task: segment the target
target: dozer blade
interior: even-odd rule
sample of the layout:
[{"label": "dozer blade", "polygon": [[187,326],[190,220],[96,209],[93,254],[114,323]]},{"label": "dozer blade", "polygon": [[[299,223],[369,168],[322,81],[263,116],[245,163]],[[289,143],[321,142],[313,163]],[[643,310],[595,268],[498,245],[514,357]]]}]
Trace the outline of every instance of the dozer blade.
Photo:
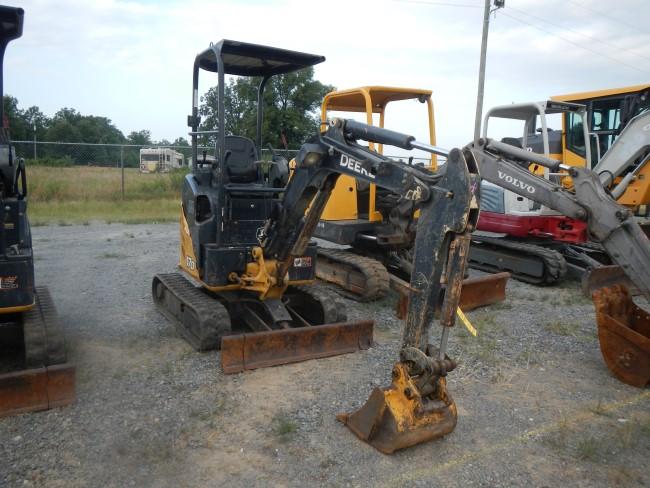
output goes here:
[{"label": "dozer blade", "polygon": [[445,436],[454,430],[457,420],[457,411],[455,403],[447,391],[445,378],[437,379],[437,391],[426,398],[422,398],[417,387],[409,376],[405,364],[397,363],[393,370],[393,378],[391,386],[387,388],[376,388],[362,407],[351,414],[338,414],[337,419],[343,423],[358,437],[385,454],[390,454],[397,450],[412,446]]},{"label": "dozer blade", "polygon": [[373,341],[373,321],[361,321],[292,328],[236,335],[224,336],[221,342],[221,363],[223,372],[228,374],[272,366],[350,353],[371,348]]},{"label": "dozer blade", "polygon": [[0,375],[0,417],[33,411],[45,410],[71,404],[75,401],[75,367],[67,363],[60,365],[56,365],[40,368],[16,371]]},{"label": "dozer blade", "polygon": [[632,293],[637,295],[638,291],[621,267],[616,265],[607,265],[592,268],[583,275],[581,282],[581,287],[585,296],[591,297],[594,291],[602,288],[611,287],[618,284],[625,285]]},{"label": "dozer blade", "polygon": [[599,341],[602,355],[607,366],[618,379],[627,384],[642,388],[650,383],[650,315],[634,303],[629,292],[625,286],[621,285],[596,290],[593,294],[593,299],[596,309]]},{"label": "dozer blade", "polygon": [[[487,274],[483,276],[464,279],[462,285],[459,306],[463,311],[469,311],[483,306],[487,306],[505,300],[505,295],[506,285],[511,275],[507,271],[493,274]],[[391,288],[399,293],[399,298],[396,309],[396,314],[399,319],[405,319],[408,307],[408,302],[409,284],[405,281],[395,276],[391,276]]]}]

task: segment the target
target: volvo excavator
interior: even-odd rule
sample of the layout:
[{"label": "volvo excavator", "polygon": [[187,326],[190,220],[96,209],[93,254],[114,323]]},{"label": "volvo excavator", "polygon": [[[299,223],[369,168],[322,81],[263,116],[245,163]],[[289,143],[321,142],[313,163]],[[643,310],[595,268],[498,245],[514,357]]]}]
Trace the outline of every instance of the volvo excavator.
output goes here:
[{"label": "volvo excavator", "polygon": [[[488,271],[511,271],[516,279],[536,284],[553,284],[569,276],[582,280],[583,287],[588,294],[599,287],[625,278],[620,268],[614,267],[611,255],[599,244],[593,242],[585,223],[547,207],[532,194],[523,196],[507,191],[500,182],[483,182],[482,213],[474,236],[470,257],[470,266]],[[483,128],[483,137],[487,137],[491,125],[497,119],[520,120],[523,124],[523,135],[519,138],[503,138],[502,142],[546,156],[563,160],[563,140],[575,150],[579,144],[584,158],[581,163],[570,157],[565,157],[583,168],[586,161],[592,162],[589,128],[591,116],[584,105],[552,100],[544,102],[513,104],[494,108],[487,112]],[[647,198],[650,186],[645,173],[649,170],[648,159],[650,155],[650,132],[644,129],[650,124],[650,112],[642,111],[626,121],[625,125],[607,151],[592,168],[612,196],[632,211],[637,212]],[[555,173],[540,165],[532,164],[527,169],[570,188],[573,179],[564,171]],[[548,128],[547,115],[559,114],[568,128],[568,133]],[[638,221],[643,224],[646,218],[639,216]]]},{"label": "volvo excavator", "polygon": [[[67,360],[62,330],[58,322],[55,308],[47,288],[35,286],[31,233],[27,213],[27,181],[24,161],[16,157],[15,150],[10,141],[8,128],[3,124],[0,133],[0,416],[47,409],[73,403],[75,396],[75,368]],[[5,50],[10,41],[22,36],[24,12],[21,8],[0,6],[0,100],[3,96],[2,79],[2,67]],[[4,121],[3,107],[0,103],[0,121]]]}]

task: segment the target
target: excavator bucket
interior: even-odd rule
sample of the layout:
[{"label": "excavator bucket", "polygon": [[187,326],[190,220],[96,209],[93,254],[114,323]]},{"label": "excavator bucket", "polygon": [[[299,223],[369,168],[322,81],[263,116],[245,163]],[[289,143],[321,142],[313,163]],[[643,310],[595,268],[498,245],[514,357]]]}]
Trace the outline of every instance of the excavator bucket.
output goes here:
[{"label": "excavator bucket", "polygon": [[638,291],[630,279],[625,273],[621,267],[617,265],[607,265],[592,268],[585,273],[581,280],[581,288],[586,297],[591,297],[594,291],[620,284],[625,285],[632,294],[638,294]]},{"label": "excavator bucket", "polygon": [[596,309],[599,341],[602,355],[607,366],[618,379],[627,384],[642,388],[650,383],[650,315],[634,303],[628,290],[624,285],[615,285],[608,288],[604,288],[594,291],[593,298]]},{"label": "excavator bucket", "polygon": [[[505,300],[506,292],[506,285],[511,275],[507,272],[499,272],[501,273],[488,274],[463,280],[460,298],[459,307],[464,311],[469,311],[480,307],[494,304]],[[391,288],[399,293],[399,297],[396,308],[396,314],[399,319],[405,319],[408,308],[409,283],[391,275]]]},{"label": "excavator bucket", "polygon": [[228,374],[261,368],[350,353],[371,348],[373,341],[373,321],[360,321],[291,328],[254,333],[223,336],[221,343],[221,363],[223,372]]},{"label": "excavator bucket", "polygon": [[457,420],[457,411],[455,403],[447,391],[445,378],[438,378],[435,392],[423,398],[413,380],[409,376],[406,366],[402,363],[397,363],[393,370],[393,377],[391,386],[387,388],[376,388],[362,407],[353,413],[337,415],[337,419],[344,424],[361,439],[385,454],[391,454],[395,451],[445,436],[454,430]]}]

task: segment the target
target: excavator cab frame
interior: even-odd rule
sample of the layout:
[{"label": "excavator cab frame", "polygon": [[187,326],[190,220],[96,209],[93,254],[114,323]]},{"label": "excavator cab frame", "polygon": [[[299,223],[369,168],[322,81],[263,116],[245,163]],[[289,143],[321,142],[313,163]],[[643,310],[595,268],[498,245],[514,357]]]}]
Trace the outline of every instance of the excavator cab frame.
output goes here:
[{"label": "excavator cab frame", "polygon": [[[422,103],[426,103],[427,109],[428,131],[428,143],[435,146],[436,142],[436,135],[434,115],[434,108],[431,90],[422,89],[381,86],[362,86],[362,87],[333,91],[325,96],[321,105],[321,130],[324,131],[331,112],[355,113],[365,113],[366,124],[385,128],[386,110],[389,104],[401,101],[416,100]],[[377,190],[376,185],[357,185],[353,177],[342,176],[339,180],[330,201],[323,214],[323,221],[364,219],[370,222],[380,222],[384,219],[377,207]],[[429,169],[435,170],[438,164],[437,155],[431,153]],[[383,155],[383,145],[370,142],[368,147]],[[379,117],[378,124],[373,120],[376,113]]]},{"label": "excavator cab frame", "polygon": [[[574,114],[581,122],[581,136],[586,142],[589,138],[587,111],[584,105],[550,100],[546,101],[519,103],[494,107],[486,112],[483,125],[482,137],[487,139],[491,119],[495,118],[524,121],[522,138],[507,138],[503,141],[539,154],[543,154],[546,158],[560,159],[562,154],[561,139],[562,131],[558,129],[553,130],[548,127],[547,116],[558,114]],[[547,168],[539,167],[537,174],[543,174],[547,179],[549,175]],[[587,144],[585,148],[588,160],[590,157],[590,148]],[[541,127],[537,127],[538,116]],[[559,136],[551,139],[550,135]],[[539,137],[535,132],[540,132]]]}]

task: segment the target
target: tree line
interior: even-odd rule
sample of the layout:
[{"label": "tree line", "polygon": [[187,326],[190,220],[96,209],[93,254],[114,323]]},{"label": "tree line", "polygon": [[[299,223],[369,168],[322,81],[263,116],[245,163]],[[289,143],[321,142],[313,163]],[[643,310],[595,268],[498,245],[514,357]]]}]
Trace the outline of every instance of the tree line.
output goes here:
[{"label": "tree line", "polygon": [[[12,141],[64,142],[69,143],[111,144],[141,145],[145,146],[158,145],[190,146],[182,136],[171,142],[167,140],[153,141],[149,130],[133,131],[125,136],[107,116],[83,115],[72,108],[63,108],[56,112],[53,117],[48,117],[36,105],[21,110],[18,100],[12,96],[6,94],[3,98],[5,120],[4,124],[8,129]],[[90,146],[50,145],[36,145],[36,159],[41,163],[58,165],[75,164],[95,164],[118,163],[122,157],[121,148],[106,146]],[[125,148],[124,160],[126,166],[137,166],[139,162],[139,151],[135,148]],[[23,144],[16,146],[20,156],[30,159],[34,157],[33,145]]]},{"label": "tree line", "polygon": [[[8,127],[11,139],[17,141],[54,142],[154,146],[190,146],[183,136],[171,141],[166,140],[154,141],[149,130],[132,131],[125,136],[108,117],[83,114],[72,108],[62,108],[51,117],[46,116],[36,105],[22,110],[16,97],[5,95],[3,99],[5,119],[4,126]],[[314,79],[314,69],[311,68],[271,78],[267,84],[264,95],[264,121],[262,129],[263,146],[270,144],[275,148],[297,149],[310,136],[317,133],[320,119],[318,109],[325,94],[334,89]],[[85,146],[25,143],[16,145],[19,156],[47,164],[117,164],[123,157],[126,166],[137,166],[139,162],[139,148],[107,146]],[[257,110],[257,90],[261,80],[257,78],[231,78],[225,86],[224,111],[226,134],[240,135],[255,139]],[[201,99],[202,130],[215,130],[217,126],[217,87],[212,87]],[[215,138],[206,136],[200,139],[199,144],[210,146],[214,144]],[[190,150],[181,150],[188,157]]]}]

